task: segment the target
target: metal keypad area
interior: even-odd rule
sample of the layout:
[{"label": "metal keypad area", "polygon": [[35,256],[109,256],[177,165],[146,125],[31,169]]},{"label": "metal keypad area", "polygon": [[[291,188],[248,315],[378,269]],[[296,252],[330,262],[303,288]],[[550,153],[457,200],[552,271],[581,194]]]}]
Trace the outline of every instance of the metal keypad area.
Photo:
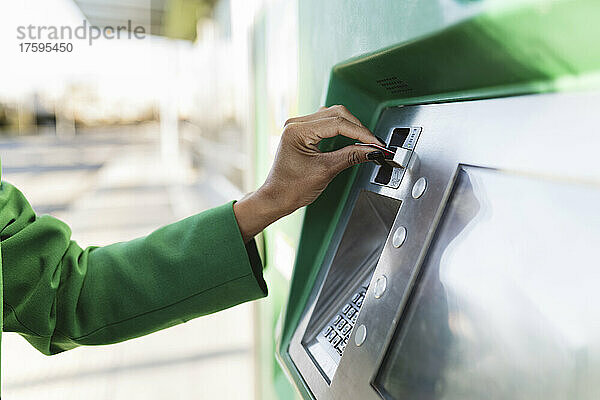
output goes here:
[{"label": "metal keypad area", "polygon": [[368,281],[351,297],[349,302],[345,304],[339,312],[331,319],[326,327],[317,338],[318,341],[326,346],[338,364],[348,343],[350,335],[358,318],[359,312],[364,300],[368,286]]},{"label": "metal keypad area", "polygon": [[[386,364],[394,365],[394,348],[400,349],[407,371],[419,371],[419,366],[427,365],[422,349],[406,344],[394,346],[394,340],[401,339],[411,315],[406,314],[418,288],[423,260],[428,260],[429,251],[456,180],[459,166],[482,167],[500,172],[497,179],[504,179],[507,172],[526,175],[537,182],[547,179],[565,182],[587,182],[590,188],[600,189],[600,171],[597,167],[595,152],[600,143],[596,127],[600,125],[600,117],[595,106],[600,102],[600,92],[560,93],[413,106],[391,107],[382,112],[374,133],[385,138],[394,127],[423,127],[412,157],[397,188],[373,183],[372,179],[377,165],[363,164],[349,192],[345,208],[325,254],[314,286],[287,350],[296,372],[314,399],[321,400],[344,399],[395,399],[395,395],[380,394],[376,389],[378,374]],[[327,380],[302,338],[315,338],[326,332],[346,305],[360,291],[358,284],[341,286],[338,292],[328,291],[328,281],[337,266],[335,260],[358,197],[364,190],[402,202],[389,227],[383,248],[375,258],[375,267],[371,274],[375,283],[382,275],[386,277],[385,292],[375,297],[375,284],[369,285],[356,320],[333,377]],[[476,249],[506,254],[512,235],[508,228],[498,239]],[[583,263],[578,275],[568,275],[573,288],[580,287],[590,280],[595,263]],[[573,220],[589,224],[590,216],[576,213],[582,208],[573,206],[583,201],[575,196],[561,205],[572,201]],[[533,230],[540,227],[528,222],[528,216],[520,214],[514,217],[515,228]],[[536,184],[505,194],[516,201],[521,197],[536,198],[527,190],[535,190]],[[433,315],[430,322],[455,322],[444,329],[456,336],[457,321]],[[600,338],[584,330],[587,347],[600,344]],[[355,343],[356,333],[363,324],[367,333],[360,346]],[[370,236],[362,229],[356,229],[354,245]],[[547,362],[543,364],[566,368],[578,360],[561,363]],[[565,152],[564,141],[565,126],[569,126],[569,149]],[[470,174],[474,188],[483,187],[478,175]],[[577,235],[566,236],[561,246],[571,246]],[[393,244],[393,235],[400,228],[404,239]],[[600,303],[594,301],[587,311],[600,312]],[[322,313],[320,301],[325,306],[335,304],[335,308]],[[434,344],[440,344],[429,332],[422,333]],[[413,398],[419,394],[408,390],[402,398]],[[564,295],[563,291],[557,290],[548,295],[552,298]],[[570,296],[583,296],[587,292],[574,290]],[[344,266],[352,265],[353,257],[346,257]],[[319,321],[315,331],[311,331],[312,320]],[[570,354],[557,346],[558,355]],[[472,327],[485,326],[479,321],[473,321]],[[437,282],[449,276],[434,276]],[[424,291],[424,301],[433,301]],[[530,320],[521,315],[520,324]],[[518,207],[513,207],[514,213],[523,213]],[[518,342],[525,350],[531,346]],[[509,316],[522,309],[515,307]],[[546,367],[534,370],[543,374]],[[361,283],[365,280],[362,276],[355,279]],[[383,383],[380,388],[394,387]],[[539,346],[548,342],[536,341]],[[511,363],[517,356],[506,360]],[[537,361],[529,357],[526,362]],[[331,329],[340,337],[336,328]],[[513,304],[502,300],[501,304]],[[467,273],[461,276],[475,276]]]}]

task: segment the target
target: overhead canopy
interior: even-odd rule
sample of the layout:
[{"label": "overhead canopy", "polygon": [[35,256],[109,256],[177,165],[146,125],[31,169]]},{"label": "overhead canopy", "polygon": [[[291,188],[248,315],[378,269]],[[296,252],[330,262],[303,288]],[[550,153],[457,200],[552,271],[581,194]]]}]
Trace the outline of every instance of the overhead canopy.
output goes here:
[{"label": "overhead canopy", "polygon": [[177,39],[196,40],[196,27],[199,20],[208,16],[217,0],[74,0],[91,25],[102,27],[110,26],[114,27],[123,26],[130,27],[143,26],[149,34],[164,36]]}]

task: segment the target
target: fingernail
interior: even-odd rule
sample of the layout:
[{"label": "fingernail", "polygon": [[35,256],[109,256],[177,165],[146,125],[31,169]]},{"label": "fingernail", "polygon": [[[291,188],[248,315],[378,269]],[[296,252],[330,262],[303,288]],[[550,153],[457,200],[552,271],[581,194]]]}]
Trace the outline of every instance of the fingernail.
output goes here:
[{"label": "fingernail", "polygon": [[386,142],[382,139],[379,137],[375,135],[375,136],[380,143],[384,146],[386,146]]},{"label": "fingernail", "polygon": [[382,162],[384,157],[382,152],[378,150],[369,153],[368,152],[366,156],[367,160],[374,161],[379,164],[380,163]]}]

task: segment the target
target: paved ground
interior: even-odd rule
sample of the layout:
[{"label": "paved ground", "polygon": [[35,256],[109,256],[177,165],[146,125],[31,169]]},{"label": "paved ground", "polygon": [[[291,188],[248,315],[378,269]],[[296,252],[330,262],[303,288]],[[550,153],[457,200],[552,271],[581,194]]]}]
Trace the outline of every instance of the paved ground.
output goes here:
[{"label": "paved ground", "polygon": [[[106,244],[143,235],[162,225],[236,197],[236,190],[218,177],[207,178],[186,168],[166,168],[160,161],[156,129],[154,125],[114,129],[68,139],[59,139],[50,136],[0,140],[0,153],[3,171],[2,178],[18,186],[26,195],[38,213],[50,213],[66,221],[72,227],[73,237],[81,246]],[[43,356],[26,343],[19,335],[7,333],[2,338],[2,381],[4,398],[17,400],[38,399],[245,399],[252,398],[252,306],[247,304],[138,339],[111,346],[80,348],[52,357]]]}]

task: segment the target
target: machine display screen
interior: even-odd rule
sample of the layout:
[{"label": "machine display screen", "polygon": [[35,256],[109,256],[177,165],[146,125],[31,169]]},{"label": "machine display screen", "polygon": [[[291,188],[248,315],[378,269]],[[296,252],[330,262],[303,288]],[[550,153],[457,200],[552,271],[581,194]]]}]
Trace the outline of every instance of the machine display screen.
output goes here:
[{"label": "machine display screen", "polygon": [[401,204],[399,200],[363,190],[359,194],[329,270],[303,339],[303,344],[327,381],[331,382],[339,364],[359,315],[373,271],[382,251],[388,235]]},{"label": "machine display screen", "polygon": [[600,399],[600,223],[600,189],[593,184],[566,182],[475,167],[461,166],[450,197],[415,286],[373,385],[385,399],[509,399],[513,400]]}]

